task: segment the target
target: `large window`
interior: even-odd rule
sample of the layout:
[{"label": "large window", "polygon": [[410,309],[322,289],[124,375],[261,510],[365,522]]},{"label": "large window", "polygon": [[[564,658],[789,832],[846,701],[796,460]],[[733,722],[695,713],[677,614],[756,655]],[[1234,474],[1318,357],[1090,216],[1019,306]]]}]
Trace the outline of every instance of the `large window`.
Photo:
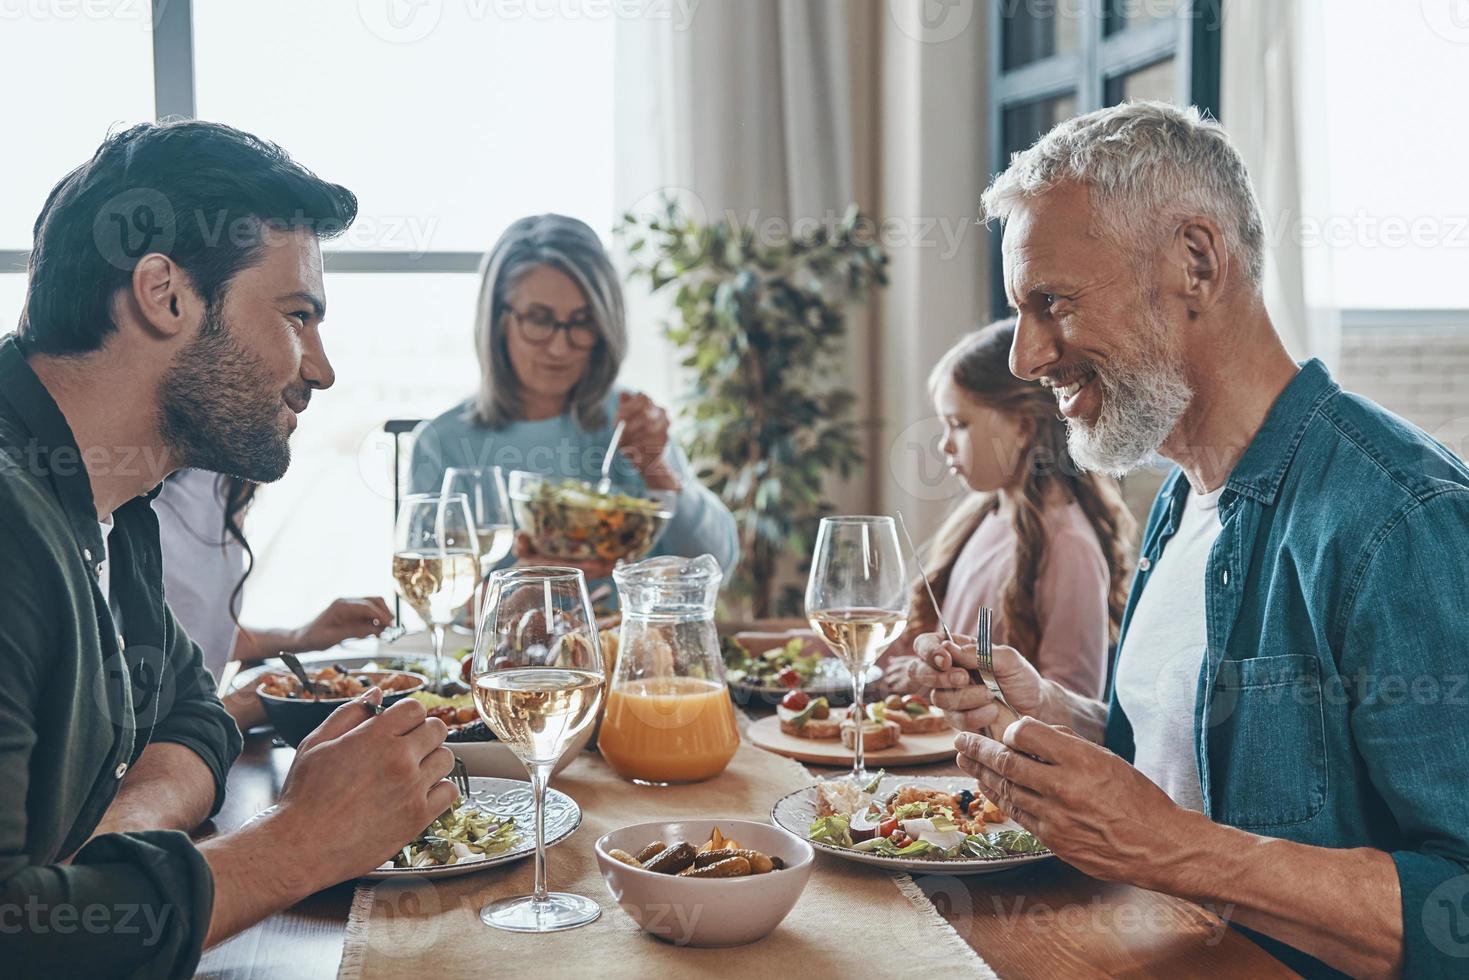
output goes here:
[{"label": "large window", "polygon": [[[1031,145],[1038,137],[1065,118],[1131,99],[1156,99],[1197,105],[1216,114],[1219,98],[1220,0],[997,0],[992,6],[990,69],[992,172],[1003,170],[1012,154]],[[991,253],[993,315],[1002,316],[1008,308],[1001,271],[998,230]]]},{"label": "large window", "polygon": [[261,493],[247,527],[259,562],[246,593],[244,619],[266,626],[302,621],[337,594],[390,593],[391,453],[381,429],[386,418],[435,416],[472,393],[478,373],[471,337],[479,258],[514,218],[552,210],[582,218],[609,241],[614,218],[612,153],[614,5],[358,3],[303,3],[291,0],[143,0],[139,3],[18,5],[18,16],[0,15],[0,79],[12,96],[0,110],[4,132],[37,136],[13,142],[0,203],[0,334],[13,328],[24,300],[24,260],[34,219],[54,181],[88,157],[111,127],[168,115],[190,115],[234,125],[276,141],[305,166],[359,194],[361,216],[352,230],[326,247],[329,314],[323,332],[339,383],[313,400],[294,439],[291,472]]}]

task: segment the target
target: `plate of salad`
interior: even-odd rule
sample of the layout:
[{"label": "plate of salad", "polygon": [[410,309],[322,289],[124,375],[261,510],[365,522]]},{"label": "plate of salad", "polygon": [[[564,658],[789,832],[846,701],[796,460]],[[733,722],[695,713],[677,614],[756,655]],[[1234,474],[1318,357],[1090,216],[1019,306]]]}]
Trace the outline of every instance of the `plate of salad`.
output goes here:
[{"label": "plate of salad", "polygon": [[[363,876],[367,879],[388,880],[452,877],[517,861],[535,853],[534,802],[529,782],[491,777],[469,777],[470,795],[440,815],[416,838],[376,869]],[[545,835],[548,848],[568,839],[581,823],[582,813],[576,801],[560,791],[548,788],[545,813]],[[249,820],[247,825],[275,809],[273,805]]]},{"label": "plate of salad", "polygon": [[1044,844],[1016,823],[1005,818],[979,791],[975,780],[957,777],[888,776],[880,772],[868,785],[859,787],[846,776],[821,781],[783,797],[772,809],[772,820],[779,826],[810,841],[816,849],[844,858],[897,871],[959,875],[991,873],[1040,861],[1052,856]]},{"label": "plate of salad", "polygon": [[[831,655],[823,643],[811,631],[791,631],[773,642],[770,634],[726,635],[720,639],[728,686],[744,703],[752,700],[773,705],[778,703],[792,690],[802,690],[813,697],[826,697],[829,704],[840,707],[851,703],[851,673],[841,662]],[[866,684],[875,686],[882,678],[881,668],[874,666],[868,669]]]}]

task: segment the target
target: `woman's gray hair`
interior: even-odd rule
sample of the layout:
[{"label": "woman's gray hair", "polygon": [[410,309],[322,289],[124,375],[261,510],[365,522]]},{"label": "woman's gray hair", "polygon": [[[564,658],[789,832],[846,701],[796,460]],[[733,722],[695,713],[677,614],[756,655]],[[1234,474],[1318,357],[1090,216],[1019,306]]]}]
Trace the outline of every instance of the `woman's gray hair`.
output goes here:
[{"label": "woman's gray hair", "polygon": [[1104,231],[1132,254],[1152,254],[1171,238],[1181,220],[1204,215],[1220,225],[1231,252],[1240,257],[1246,280],[1258,294],[1263,286],[1265,239],[1260,208],[1243,159],[1219,123],[1203,117],[1196,107],[1180,108],[1163,102],[1137,101],[1106,108],[1059,123],[1028,149],[1014,155],[1009,167],[994,179],[982,198],[985,216],[1005,221],[1015,206],[1069,180],[1090,188]]},{"label": "woman's gray hair", "polygon": [[546,214],[522,218],[511,225],[480,265],[481,287],[476,311],[475,340],[482,377],[473,410],[474,422],[498,430],[524,417],[520,385],[509,357],[503,328],[510,295],[529,272],[546,265],[572,278],[584,295],[600,339],[590,355],[587,369],[569,393],[570,408],[577,422],[585,430],[597,429],[607,421],[604,401],[617,376],[627,347],[624,300],[618,276],[597,234],[584,222],[564,215]]}]

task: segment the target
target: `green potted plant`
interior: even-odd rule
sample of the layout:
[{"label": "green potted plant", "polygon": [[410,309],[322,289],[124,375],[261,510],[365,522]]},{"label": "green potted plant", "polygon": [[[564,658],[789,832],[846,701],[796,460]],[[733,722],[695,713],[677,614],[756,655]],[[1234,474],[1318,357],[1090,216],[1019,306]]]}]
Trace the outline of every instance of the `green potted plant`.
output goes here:
[{"label": "green potted plant", "polygon": [[682,364],[693,372],[693,388],[680,416],[688,429],[690,453],[701,479],[729,504],[740,530],[741,560],[726,596],[745,603],[752,617],[801,614],[802,593],[796,586],[776,590],[783,558],[807,558],[817,519],[832,508],[822,495],[825,481],[832,473],[846,479],[862,461],[857,422],[851,417],[856,398],[847,386],[833,382],[850,307],[865,301],[873,286],[886,284],[887,256],[873,238],[873,225],[852,205],[841,220],[808,232],[763,242],[754,223],[742,226],[727,219],[706,224],[694,220],[668,198],[653,216],[625,215],[618,229],[638,275],[646,276],[654,292],[672,289],[677,318],[666,327],[666,335],[684,353]]}]

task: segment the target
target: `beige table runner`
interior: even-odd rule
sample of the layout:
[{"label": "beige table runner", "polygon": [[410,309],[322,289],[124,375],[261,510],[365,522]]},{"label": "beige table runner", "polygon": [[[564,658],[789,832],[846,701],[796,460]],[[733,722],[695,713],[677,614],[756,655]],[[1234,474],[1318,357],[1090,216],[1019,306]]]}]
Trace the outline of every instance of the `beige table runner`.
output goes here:
[{"label": "beige table runner", "polygon": [[601,919],[577,930],[543,935],[510,934],[483,926],[477,911],[491,900],[532,890],[533,862],[529,859],[500,869],[432,882],[358,884],[351,911],[338,980],[392,980],[428,977],[534,977],[579,974],[605,978],[715,975],[775,978],[816,978],[834,976],[995,976],[985,963],[943,919],[907,875],[894,875],[822,854],[801,899],[775,932],[757,944],[721,949],[680,948],[644,935],[613,901],[596,865],[592,844],[603,834],[629,824],[664,819],[725,817],[767,821],[773,801],[812,780],[798,763],[743,744],[723,775],[705,783],[663,788],[640,787],[617,778],[595,753],[584,754],[553,780],[553,786],[579,802],[584,821],[572,838],[547,852],[548,880],[551,890],[566,890],[594,898],[604,908]]}]

